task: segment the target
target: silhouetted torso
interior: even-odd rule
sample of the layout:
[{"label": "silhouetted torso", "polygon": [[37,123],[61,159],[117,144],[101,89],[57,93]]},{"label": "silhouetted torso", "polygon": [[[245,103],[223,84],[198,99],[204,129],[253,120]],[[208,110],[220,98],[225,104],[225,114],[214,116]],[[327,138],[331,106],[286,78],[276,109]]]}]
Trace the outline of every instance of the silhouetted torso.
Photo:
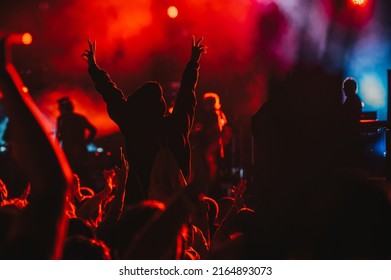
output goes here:
[{"label": "silhouetted torso", "polygon": [[130,171],[126,196],[126,202],[131,203],[147,198],[150,180],[150,175],[157,153],[161,147],[168,147],[177,161],[179,166],[185,177],[188,177],[190,170],[190,157],[189,132],[193,123],[194,113],[196,102],[194,93],[194,89],[198,78],[198,71],[199,65],[189,63],[183,74],[181,85],[172,114],[161,117],[152,116],[150,112],[154,108],[150,108],[147,103],[142,104],[133,98],[134,92],[130,97],[126,98],[121,91],[116,86],[105,71],[95,66],[89,68],[89,72],[95,84],[96,89],[103,97],[107,105],[109,115],[118,125],[125,140],[127,154],[130,165]]},{"label": "silhouetted torso", "polygon": [[89,122],[85,116],[73,112],[73,103],[66,97],[58,100],[60,114],[57,120],[57,128],[56,137],[60,142],[63,150],[74,173],[78,174],[83,183],[91,184],[88,169],[88,157],[87,144],[93,141],[96,134],[96,128]]}]

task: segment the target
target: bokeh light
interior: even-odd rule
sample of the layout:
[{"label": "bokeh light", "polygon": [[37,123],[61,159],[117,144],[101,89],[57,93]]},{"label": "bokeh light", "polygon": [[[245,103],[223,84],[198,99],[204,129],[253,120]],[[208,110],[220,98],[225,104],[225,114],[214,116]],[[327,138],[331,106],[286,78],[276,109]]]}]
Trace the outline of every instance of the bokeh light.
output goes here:
[{"label": "bokeh light", "polygon": [[179,12],[178,11],[177,7],[173,6],[170,6],[167,10],[167,14],[170,18],[174,18],[173,19],[177,17]]},{"label": "bokeh light", "polygon": [[32,35],[29,33],[24,33],[22,36],[22,43],[26,45],[30,45],[32,42]]},{"label": "bokeh light", "polygon": [[377,111],[385,107],[386,105],[386,93],[385,88],[380,78],[376,73],[366,73],[360,80],[360,85],[362,97],[365,101],[365,104],[371,108]]}]

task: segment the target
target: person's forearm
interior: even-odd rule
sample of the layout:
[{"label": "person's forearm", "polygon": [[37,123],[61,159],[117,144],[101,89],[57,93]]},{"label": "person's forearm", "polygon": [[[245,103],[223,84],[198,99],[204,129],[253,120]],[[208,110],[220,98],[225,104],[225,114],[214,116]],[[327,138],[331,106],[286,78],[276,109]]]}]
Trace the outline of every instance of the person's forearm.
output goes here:
[{"label": "person's forearm", "polygon": [[123,93],[116,85],[111,79],[108,73],[102,69],[95,65],[89,68],[88,71],[95,86],[95,88],[102,96],[107,105],[107,110],[109,115],[111,119],[119,125],[125,121],[124,117],[124,113],[126,110],[126,99]]},{"label": "person's forearm", "polygon": [[199,76],[199,70],[200,66],[199,63],[194,62],[190,60],[187,64],[182,76],[181,80],[180,91],[186,91],[191,90],[189,91],[194,91],[197,85]]},{"label": "person's forearm", "polygon": [[117,98],[123,99],[125,98],[122,92],[116,85],[112,80],[109,74],[104,70],[100,68],[95,64],[93,66],[88,67],[88,72],[91,78],[95,85],[96,90],[102,95],[106,102],[107,102],[114,98],[119,99]]},{"label": "person's forearm", "polygon": [[189,62],[186,67],[183,74],[179,91],[176,99],[175,104],[173,111],[173,116],[177,119],[182,131],[188,135],[193,124],[196,105],[197,104],[195,90],[196,84],[197,86],[199,63],[195,64]]}]

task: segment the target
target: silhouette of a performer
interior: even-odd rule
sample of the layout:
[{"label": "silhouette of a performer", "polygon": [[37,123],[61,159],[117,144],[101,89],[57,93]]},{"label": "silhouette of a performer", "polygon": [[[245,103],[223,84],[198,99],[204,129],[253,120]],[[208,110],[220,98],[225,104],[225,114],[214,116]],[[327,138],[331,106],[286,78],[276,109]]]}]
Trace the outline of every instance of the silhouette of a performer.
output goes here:
[{"label": "silhouette of a performer", "polygon": [[87,145],[93,141],[97,131],[95,127],[88,121],[86,117],[74,112],[74,106],[72,102],[67,96],[58,100],[58,107],[60,114],[57,120],[57,128],[56,137],[60,142],[63,150],[74,173],[78,174],[82,181],[87,180],[88,174],[88,156]]},{"label": "silhouette of a performer", "polygon": [[357,164],[362,155],[362,146],[360,134],[360,122],[362,111],[362,103],[360,98],[357,93],[358,87],[356,80],[351,77],[349,77],[344,80],[343,85],[343,91],[346,97],[346,99],[342,105],[343,142],[344,146],[345,152],[347,163],[352,164]]},{"label": "silhouette of a performer", "polygon": [[196,41],[193,35],[191,57],[185,68],[182,78],[180,87],[172,114],[166,115],[166,103],[160,83],[153,81],[148,81],[138,88],[127,98],[111,79],[108,73],[97,65],[95,56],[96,50],[96,42],[92,43],[89,39],[89,49],[85,50],[82,56],[88,63],[88,70],[97,90],[102,96],[107,105],[108,115],[118,125],[125,140],[127,156],[130,166],[130,172],[127,186],[126,203],[133,203],[147,198],[149,188],[151,172],[156,156],[161,147],[166,147],[171,151],[186,179],[190,173],[190,161],[191,153],[189,141],[189,133],[193,124],[196,103],[195,92],[199,74],[199,61],[202,53],[206,52],[206,46],[201,44],[203,37]]},{"label": "silhouette of a performer", "polygon": [[356,128],[359,125],[362,112],[362,103],[360,98],[357,93],[358,88],[356,80],[353,78],[349,77],[344,80],[343,85],[343,91],[346,97],[346,99],[343,104],[342,107],[345,120],[347,121]]},{"label": "silhouette of a performer", "polygon": [[201,103],[197,107],[196,117],[191,137],[193,149],[193,151],[198,155],[193,157],[194,177],[203,177],[201,178],[194,178],[194,180],[200,180],[205,193],[211,194],[212,189],[217,182],[219,170],[225,157],[225,146],[230,141],[231,133],[230,129],[227,124],[227,119],[225,114],[221,108],[220,98],[218,94],[213,92],[208,92],[203,95]]}]

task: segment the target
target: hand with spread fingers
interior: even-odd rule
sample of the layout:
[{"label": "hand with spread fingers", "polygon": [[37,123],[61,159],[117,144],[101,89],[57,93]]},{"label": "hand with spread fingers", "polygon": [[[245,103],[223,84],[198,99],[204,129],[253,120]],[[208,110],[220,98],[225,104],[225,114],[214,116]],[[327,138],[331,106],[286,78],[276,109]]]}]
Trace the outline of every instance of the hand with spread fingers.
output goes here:
[{"label": "hand with spread fingers", "polygon": [[196,63],[198,63],[200,59],[202,53],[206,53],[207,48],[206,45],[200,43],[202,42],[204,38],[202,37],[196,41],[195,38],[195,36],[192,36],[192,49],[190,61]]},{"label": "hand with spread fingers", "polygon": [[87,62],[89,66],[96,64],[96,55],[95,57],[96,51],[96,40],[92,43],[90,39],[88,39],[88,41],[89,49],[86,49],[81,56],[83,57],[86,62]]}]

